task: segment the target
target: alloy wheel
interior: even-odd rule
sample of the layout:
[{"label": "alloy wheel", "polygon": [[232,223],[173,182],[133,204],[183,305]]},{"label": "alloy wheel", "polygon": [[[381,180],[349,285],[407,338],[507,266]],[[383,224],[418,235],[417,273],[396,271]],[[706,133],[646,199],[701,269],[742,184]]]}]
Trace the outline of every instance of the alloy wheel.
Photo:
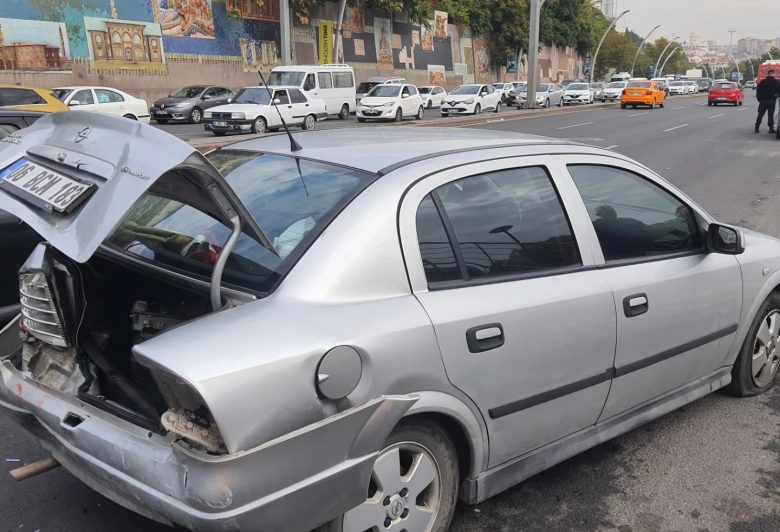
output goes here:
[{"label": "alloy wheel", "polygon": [[751,371],[754,384],[760,388],[764,387],[774,378],[780,364],[780,349],[777,348],[780,341],[780,310],[772,310],[762,321],[756,334],[756,338],[754,342]]},{"label": "alloy wheel", "polygon": [[194,124],[198,124],[200,123],[202,119],[202,115],[200,109],[196,108],[191,112],[191,122]]},{"label": "alloy wheel", "polygon": [[389,531],[428,532],[433,528],[440,507],[441,497],[441,477],[438,466],[431,452],[421,444],[410,442],[401,442],[384,450],[377,458],[369,485],[368,496],[365,502],[346,513],[343,518],[343,532]]}]

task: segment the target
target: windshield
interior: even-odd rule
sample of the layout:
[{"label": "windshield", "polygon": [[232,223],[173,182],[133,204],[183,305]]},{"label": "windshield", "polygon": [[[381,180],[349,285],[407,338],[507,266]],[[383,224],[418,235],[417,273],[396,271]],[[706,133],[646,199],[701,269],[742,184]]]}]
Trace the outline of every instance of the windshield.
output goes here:
[{"label": "windshield", "polygon": [[480,86],[472,85],[464,85],[458,87],[452,91],[451,95],[474,95],[479,93]]},{"label": "windshield", "polygon": [[268,105],[270,101],[268,90],[264,88],[244,88],[240,90],[233,103],[243,103],[264,105]]},{"label": "windshield", "polygon": [[280,71],[272,71],[268,79],[268,85],[275,86],[300,86],[303,81],[306,72],[300,72],[290,71],[286,72]]},{"label": "windshield", "polygon": [[358,85],[356,92],[358,93],[365,94],[367,93],[373,88],[379,84],[379,82],[363,82]]},{"label": "windshield", "polygon": [[193,86],[189,87],[185,87],[174,92],[169,97],[176,98],[195,98],[201,94],[205,88],[204,86]]},{"label": "windshield", "polygon": [[369,97],[397,97],[401,89],[401,85],[377,85],[366,95]]},{"label": "windshield", "polygon": [[606,85],[606,88],[619,89],[625,88],[626,84],[625,82],[613,82]]},{"label": "windshield", "polygon": [[54,89],[52,90],[52,94],[59,100],[64,102],[67,98],[73,91],[73,89],[57,88],[59,89]]},{"label": "windshield", "polygon": [[430,87],[419,87],[418,90],[420,94],[428,94],[431,92],[432,88]]},{"label": "windshield", "polygon": [[574,91],[590,90],[588,84],[580,83],[572,83],[567,86],[567,90]]},{"label": "windshield", "polygon": [[548,84],[542,84],[538,86],[537,92],[548,92],[550,89],[550,85]]},{"label": "windshield", "polygon": [[[350,169],[288,157],[243,151],[219,150],[210,153],[207,157],[221,173],[272,242],[279,257],[245,234],[240,237],[227,262],[223,278],[225,284],[262,292],[270,292],[311,243],[339,212],[374,179],[373,175]],[[113,234],[106,241],[107,245],[169,269],[186,272],[209,280],[218,256],[230,233],[228,228],[206,214],[186,204],[156,194],[154,185],[138,202]]]},{"label": "windshield", "polygon": [[593,88],[602,88],[604,87],[604,83],[598,82],[596,83],[594,83],[590,86]]},{"label": "windshield", "polygon": [[637,81],[635,82],[630,82],[628,85],[629,88],[649,88],[650,86],[650,82],[646,81],[645,82]]},{"label": "windshield", "polygon": [[502,89],[504,88],[504,84],[502,83],[493,83],[493,86],[498,89]]}]

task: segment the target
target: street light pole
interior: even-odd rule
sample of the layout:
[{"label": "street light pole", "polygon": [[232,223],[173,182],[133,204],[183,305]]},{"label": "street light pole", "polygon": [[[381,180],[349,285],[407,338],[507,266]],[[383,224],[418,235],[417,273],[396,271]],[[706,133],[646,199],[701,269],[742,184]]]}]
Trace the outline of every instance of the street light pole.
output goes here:
[{"label": "street light pole", "polygon": [[655,73],[656,75],[653,77],[662,77],[663,71],[666,65],[670,59],[680,48],[681,47],[677,46],[670,52],[663,63],[660,68],[660,71]]},{"label": "street light pole", "polygon": [[658,25],[652,29],[647,35],[639,46],[632,63],[631,72],[631,77],[634,77],[635,64],[642,49],[651,36],[657,29],[661,27],[661,25]]},{"label": "street light pole", "polygon": [[748,54],[746,53],[748,52],[742,52],[742,53],[748,61],[748,62],[750,65],[753,78],[755,79],[756,77],[754,66],[752,60]]},{"label": "street light pole", "polygon": [[658,72],[658,68],[662,58],[663,58],[667,51],[672,45],[676,41],[680,39],[680,37],[673,37],[673,38],[667,45],[664,49],[659,56],[657,61],[654,67],[653,76],[653,77],[657,77],[654,75]]},{"label": "street light pole", "polygon": [[598,55],[603,44],[610,31],[614,28],[617,22],[624,16],[630,12],[630,10],[624,10],[619,16],[614,19],[602,37],[592,59],[590,72],[588,78],[588,83],[592,83],[593,77],[595,70],[596,63]]},{"label": "street light pole", "polygon": [[280,0],[280,29],[281,51],[281,61],[282,65],[288,65],[292,63],[291,50],[291,28],[289,0]]},{"label": "street light pole", "polygon": [[529,47],[528,52],[527,77],[527,86],[526,109],[536,107],[536,94],[538,70],[538,59],[540,35],[540,13],[545,0],[530,0],[530,7]]}]

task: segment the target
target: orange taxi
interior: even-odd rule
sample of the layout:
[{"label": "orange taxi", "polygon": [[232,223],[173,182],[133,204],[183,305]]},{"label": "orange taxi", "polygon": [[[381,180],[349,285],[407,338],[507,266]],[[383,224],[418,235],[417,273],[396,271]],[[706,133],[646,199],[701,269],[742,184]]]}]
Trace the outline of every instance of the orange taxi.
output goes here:
[{"label": "orange taxi", "polygon": [[19,110],[46,112],[52,113],[55,112],[68,111],[69,107],[55,97],[51,90],[42,88],[26,86],[5,84],[0,84],[0,107],[6,107]]},{"label": "orange taxi", "polygon": [[625,109],[629,106],[635,108],[640,105],[649,107],[654,110],[657,106],[664,107],[666,98],[666,93],[656,81],[642,80],[630,81],[622,93],[621,100],[621,108]]}]

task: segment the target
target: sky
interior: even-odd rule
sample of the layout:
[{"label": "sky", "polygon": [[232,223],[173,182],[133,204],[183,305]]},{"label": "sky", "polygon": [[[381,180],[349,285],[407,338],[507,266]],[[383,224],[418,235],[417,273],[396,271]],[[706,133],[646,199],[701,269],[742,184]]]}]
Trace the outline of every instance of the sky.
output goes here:
[{"label": "sky", "polygon": [[733,43],[736,44],[739,38],[750,37],[772,39],[780,37],[780,0],[617,0],[617,12],[632,10],[618,24],[618,28],[622,30],[627,26],[644,37],[655,25],[662,25],[653,36],[670,36],[674,34],[687,41],[690,33],[699,33],[707,40],[715,40],[720,44],[729,44],[730,35],[728,30],[735,30]]}]

